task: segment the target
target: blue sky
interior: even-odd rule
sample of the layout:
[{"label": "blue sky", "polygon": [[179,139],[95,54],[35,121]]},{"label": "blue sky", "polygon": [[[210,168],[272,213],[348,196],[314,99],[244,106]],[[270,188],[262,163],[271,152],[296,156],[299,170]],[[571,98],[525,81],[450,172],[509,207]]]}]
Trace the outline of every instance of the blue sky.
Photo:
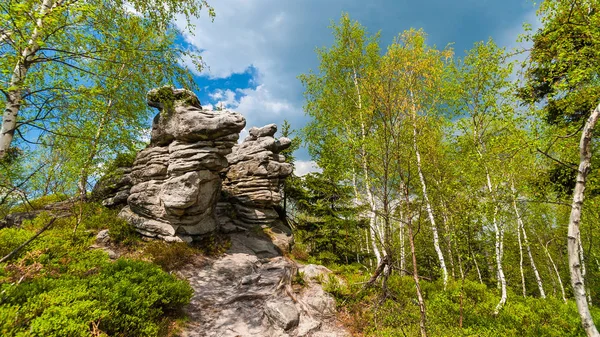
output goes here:
[{"label": "blue sky", "polygon": [[[462,56],[475,42],[485,40],[491,37],[500,45],[512,48],[517,46],[516,40],[524,22],[536,25],[535,8],[533,2],[526,0],[424,0],[418,1],[386,0],[218,0],[209,2],[215,8],[216,18],[212,23],[206,14],[194,21],[196,27],[194,35],[184,35],[186,41],[200,50],[208,68],[196,76],[196,81],[201,89],[198,95],[203,105],[222,105],[243,114],[247,120],[247,128],[273,123],[280,125],[286,118],[295,129],[302,128],[308,120],[303,111],[303,88],[296,76],[318,67],[318,60],[315,51],[317,47],[331,46],[333,39],[329,26],[332,20],[338,21],[343,11],[347,12],[353,20],[357,20],[372,33],[380,31],[382,49],[397,35],[408,28],[423,28],[428,35],[428,43],[443,47],[452,42],[457,56]],[[301,150],[296,154],[298,159],[296,169],[299,174],[314,169],[306,150]]]}]

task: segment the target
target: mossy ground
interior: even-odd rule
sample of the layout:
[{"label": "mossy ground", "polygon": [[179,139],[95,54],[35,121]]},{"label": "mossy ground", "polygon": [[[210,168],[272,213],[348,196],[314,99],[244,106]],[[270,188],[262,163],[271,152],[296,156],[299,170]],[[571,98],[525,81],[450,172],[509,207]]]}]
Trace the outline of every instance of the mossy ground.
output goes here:
[{"label": "mossy ground", "polygon": [[[173,272],[187,263],[198,264],[203,262],[207,254],[221,254],[228,243],[221,237],[207,237],[203,245],[192,246],[183,243],[169,244],[159,241],[145,241],[126,223],[117,217],[118,211],[107,209],[97,204],[87,203],[82,205],[74,203],[74,216],[57,219],[52,226],[0,267],[0,335],[5,336],[175,336],[185,319],[182,309],[189,301],[193,292],[187,281],[177,278]],[[4,256],[31,237],[48,222],[52,215],[43,213],[33,220],[24,222],[20,228],[6,228],[0,230],[0,257]],[[110,241],[109,248],[119,253],[120,258],[112,261],[102,249],[90,249],[98,230],[109,229]],[[77,231],[73,232],[79,207],[83,207],[82,219]]]},{"label": "mossy ground", "polygon": [[[429,336],[532,336],[585,336],[574,300],[569,300],[566,304],[559,298],[551,296],[545,299],[530,297],[525,298],[510,291],[507,303],[498,315],[494,315],[494,309],[500,297],[498,290],[472,280],[458,281],[451,281],[444,291],[441,281],[430,282],[423,279],[420,284],[424,295],[427,313],[427,328]],[[345,281],[339,282],[333,277],[321,281],[325,287],[336,299],[342,320],[355,336],[380,336],[384,337],[401,336],[420,336],[419,323],[419,310],[413,277],[393,274],[388,281],[389,296],[383,300],[380,285],[367,289],[362,288],[371,275],[363,265],[329,265],[337,277]],[[591,308],[596,321],[600,320],[600,308]],[[462,314],[462,327],[459,325]]]}]

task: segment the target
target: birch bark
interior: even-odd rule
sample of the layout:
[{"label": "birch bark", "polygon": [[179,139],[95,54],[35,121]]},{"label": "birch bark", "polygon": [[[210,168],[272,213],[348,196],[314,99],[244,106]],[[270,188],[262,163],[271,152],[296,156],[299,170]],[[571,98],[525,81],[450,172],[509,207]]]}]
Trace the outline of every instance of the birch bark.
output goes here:
[{"label": "birch bark", "polygon": [[[435,221],[433,210],[428,196],[427,187],[422,170],[421,158],[417,140],[417,118],[416,109],[413,102],[412,116],[413,118],[413,146],[416,154],[418,174],[422,189],[423,197],[425,202],[428,215],[431,225],[432,232],[433,234],[434,248],[438,256],[438,258],[442,272],[444,290],[446,289],[448,278],[448,272],[446,266],[445,261],[439,242],[439,237]],[[412,101],[413,99],[413,94],[411,90],[410,95]]]},{"label": "birch bark", "polygon": [[7,98],[2,120],[2,125],[0,129],[0,160],[7,154],[13,139],[16,128],[17,119],[23,97],[23,84],[26,78],[28,72],[40,47],[38,42],[44,29],[44,20],[51,11],[55,5],[60,5],[61,1],[56,2],[53,0],[44,0],[40,8],[36,25],[26,46],[21,53],[13,70],[6,95]]},{"label": "birch bark", "polygon": [[600,105],[593,110],[584,127],[580,142],[580,162],[573,197],[572,207],[568,226],[567,241],[567,248],[572,287],[574,296],[580,316],[583,327],[589,337],[598,337],[600,334],[595,326],[589,309],[584,282],[580,257],[579,253],[580,239],[580,230],[581,212],[584,199],[584,193],[586,185],[586,179],[591,167],[591,146],[593,130],[600,115]]}]

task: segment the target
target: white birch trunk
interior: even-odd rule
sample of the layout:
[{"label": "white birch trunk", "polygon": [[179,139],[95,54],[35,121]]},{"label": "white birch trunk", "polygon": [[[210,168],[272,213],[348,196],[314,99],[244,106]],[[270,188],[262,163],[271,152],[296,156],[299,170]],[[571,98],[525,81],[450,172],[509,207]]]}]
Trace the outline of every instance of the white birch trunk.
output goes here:
[{"label": "white birch trunk", "polygon": [[[444,227],[445,233],[445,237],[447,252],[447,254],[449,258],[451,271],[453,279],[456,279],[455,268],[455,264],[453,256],[453,252],[452,243],[449,225],[448,222],[447,212],[447,208],[448,207],[444,206],[444,210],[442,215],[442,219]],[[458,267],[462,268],[462,266]],[[461,273],[462,275],[462,270]]]},{"label": "white birch trunk", "polygon": [[[518,221],[517,228],[517,234],[519,249],[519,260],[520,266],[519,264],[521,278],[522,288],[522,293],[524,298],[525,298],[527,293],[526,290],[526,286],[524,274],[523,263],[523,252],[521,236],[521,226],[519,222]],[[513,199],[513,204],[515,207],[515,211],[516,209],[516,205]]]},{"label": "white birch trunk", "polygon": [[[495,309],[496,316],[502,308],[505,303],[507,298],[506,281],[504,273],[502,264],[503,250],[503,229],[498,224],[497,219],[498,207],[496,204],[494,207],[493,224],[495,232],[495,249],[496,253],[497,273],[498,281],[500,285],[501,293],[501,298]],[[493,189],[489,172],[486,166],[486,175],[488,188],[490,195],[493,195]]]},{"label": "white birch trunk", "polygon": [[[532,255],[531,248],[527,235],[526,230],[516,203],[516,190],[514,187],[514,183],[512,183],[513,199],[513,206],[517,219],[519,229],[519,239],[521,231],[523,235],[523,240],[524,240],[531,266],[534,273],[540,294],[540,298],[547,298],[543,287],[543,283],[539,273]],[[521,248],[521,243],[519,242],[520,250]],[[522,257],[522,250],[521,255]]]},{"label": "white birch trunk", "polygon": [[[583,279],[585,285],[585,279],[587,274],[586,272],[586,268],[584,254],[584,250],[581,241],[580,232],[579,234],[578,241],[579,249],[579,253],[581,264],[581,269],[582,281]],[[586,290],[588,301],[589,306],[592,306],[592,300],[590,291],[588,287],[586,287]]]},{"label": "white birch trunk", "polygon": [[521,229],[522,231],[525,244],[530,261],[531,266],[535,276],[539,291],[540,291],[540,297],[542,298],[546,298],[546,295],[543,286],[542,280],[535,263],[533,257],[531,250],[531,247],[528,239],[526,230],[522,222],[521,225]]},{"label": "white birch trunk", "polygon": [[[448,272],[446,266],[445,261],[439,242],[439,238],[432,206],[429,199],[427,191],[427,187],[422,170],[421,159],[417,139],[417,120],[416,109],[413,101],[413,145],[416,156],[418,173],[422,189],[423,196],[426,206],[426,208],[431,225],[432,232],[433,234],[434,248],[438,256],[438,258],[442,272],[444,290],[446,289],[448,278]],[[410,95],[413,100],[413,94],[411,90]]]},{"label": "white birch trunk", "polygon": [[359,84],[358,83],[358,78],[356,70],[353,63],[353,81],[357,95],[357,108],[360,112],[361,118],[361,160],[363,173],[365,181],[365,187],[370,207],[369,222],[369,229],[373,251],[376,257],[378,267],[382,260],[381,254],[377,244],[378,242],[376,230],[377,230],[376,217],[376,206],[373,194],[370,189],[366,152],[364,145],[364,142],[366,138],[366,132],[364,123],[362,119],[362,97]]},{"label": "white birch trunk", "polygon": [[562,298],[565,304],[567,301],[565,291],[561,277],[558,269],[547,247],[548,242],[544,248],[545,252],[553,268],[558,280],[559,286],[561,290]]},{"label": "white birch trunk", "polygon": [[44,18],[51,10],[54,4],[54,0],[44,0],[40,8],[39,17],[36,21],[36,25],[26,47],[20,54],[12,73],[7,92],[7,98],[2,120],[2,125],[0,129],[0,160],[7,154],[13,139],[16,128],[17,119],[23,97],[23,84],[32,62],[35,55],[39,49],[38,40],[44,28]]},{"label": "white birch trunk", "polygon": [[484,284],[483,283],[481,272],[478,264],[477,261],[475,254],[472,251],[471,254],[474,262],[475,268],[476,266],[476,271],[477,271],[480,284]]},{"label": "white birch trunk", "polygon": [[600,115],[600,104],[593,111],[588,119],[582,132],[580,144],[580,162],[573,197],[572,207],[568,226],[567,243],[567,248],[571,281],[573,292],[584,330],[589,337],[598,337],[600,334],[595,326],[589,309],[581,266],[579,251],[579,247],[581,211],[584,199],[584,194],[587,176],[590,170],[592,133],[595,126]]}]

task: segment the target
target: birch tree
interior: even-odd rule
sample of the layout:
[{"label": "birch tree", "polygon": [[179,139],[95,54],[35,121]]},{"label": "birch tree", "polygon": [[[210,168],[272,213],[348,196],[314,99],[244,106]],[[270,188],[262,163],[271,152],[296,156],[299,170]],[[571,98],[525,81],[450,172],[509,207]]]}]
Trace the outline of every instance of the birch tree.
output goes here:
[{"label": "birch tree", "polygon": [[[63,107],[61,102],[82,97],[93,98],[98,92],[85,89],[90,80],[101,79],[107,75],[88,67],[91,62],[110,64],[116,51],[139,57],[135,63],[127,64],[128,70],[143,72],[145,60],[151,62],[150,51],[161,53],[170,52],[177,58],[188,55],[199,65],[200,59],[189,51],[170,48],[166,50],[150,49],[140,53],[146,45],[121,45],[122,40],[131,36],[132,23],[136,23],[134,31],[151,31],[150,36],[169,34],[172,29],[169,24],[178,14],[188,19],[199,14],[203,7],[208,7],[210,15],[215,14],[204,0],[166,1],[127,1],[112,1],[44,0],[20,2],[9,1],[0,5],[0,53],[0,88],[5,98],[0,103],[3,113],[0,135],[0,159],[8,153],[16,133],[22,138],[26,137],[25,128],[32,128],[44,132],[60,132],[53,129],[51,123],[40,124],[60,114]],[[172,66],[153,63],[160,68]],[[188,76],[185,71],[178,74]]]},{"label": "birch tree", "polygon": [[[341,174],[348,172],[347,168],[352,167],[355,173],[354,178],[357,200],[368,205],[369,231],[371,245],[379,265],[382,261],[380,247],[383,240],[377,233],[377,205],[369,167],[372,156],[369,150],[372,128],[369,98],[363,91],[364,83],[368,69],[379,56],[378,35],[369,37],[364,27],[350,20],[347,14],[342,16],[338,25],[332,24],[335,41],[333,47],[316,50],[320,61],[319,72],[299,76],[305,87],[306,109],[312,119],[304,130],[309,150],[321,168],[332,173]],[[349,175],[341,178],[350,180]]]},{"label": "birch tree", "polygon": [[494,178],[492,170],[503,166],[499,159],[504,157],[499,155],[503,148],[503,143],[498,136],[498,132],[504,130],[501,121],[512,119],[512,110],[508,103],[510,95],[508,77],[511,72],[511,64],[504,65],[504,51],[498,47],[491,40],[486,43],[478,43],[457,66],[456,75],[456,112],[465,116],[458,124],[462,131],[465,143],[472,152],[471,158],[479,168],[482,186],[487,192],[487,198],[490,209],[486,219],[491,219],[494,236],[496,277],[501,293],[499,302],[495,309],[496,315],[506,302],[507,296],[507,286],[503,267],[504,241],[504,225],[499,220],[500,206],[498,202],[498,185],[503,179],[501,171],[498,178]]}]

